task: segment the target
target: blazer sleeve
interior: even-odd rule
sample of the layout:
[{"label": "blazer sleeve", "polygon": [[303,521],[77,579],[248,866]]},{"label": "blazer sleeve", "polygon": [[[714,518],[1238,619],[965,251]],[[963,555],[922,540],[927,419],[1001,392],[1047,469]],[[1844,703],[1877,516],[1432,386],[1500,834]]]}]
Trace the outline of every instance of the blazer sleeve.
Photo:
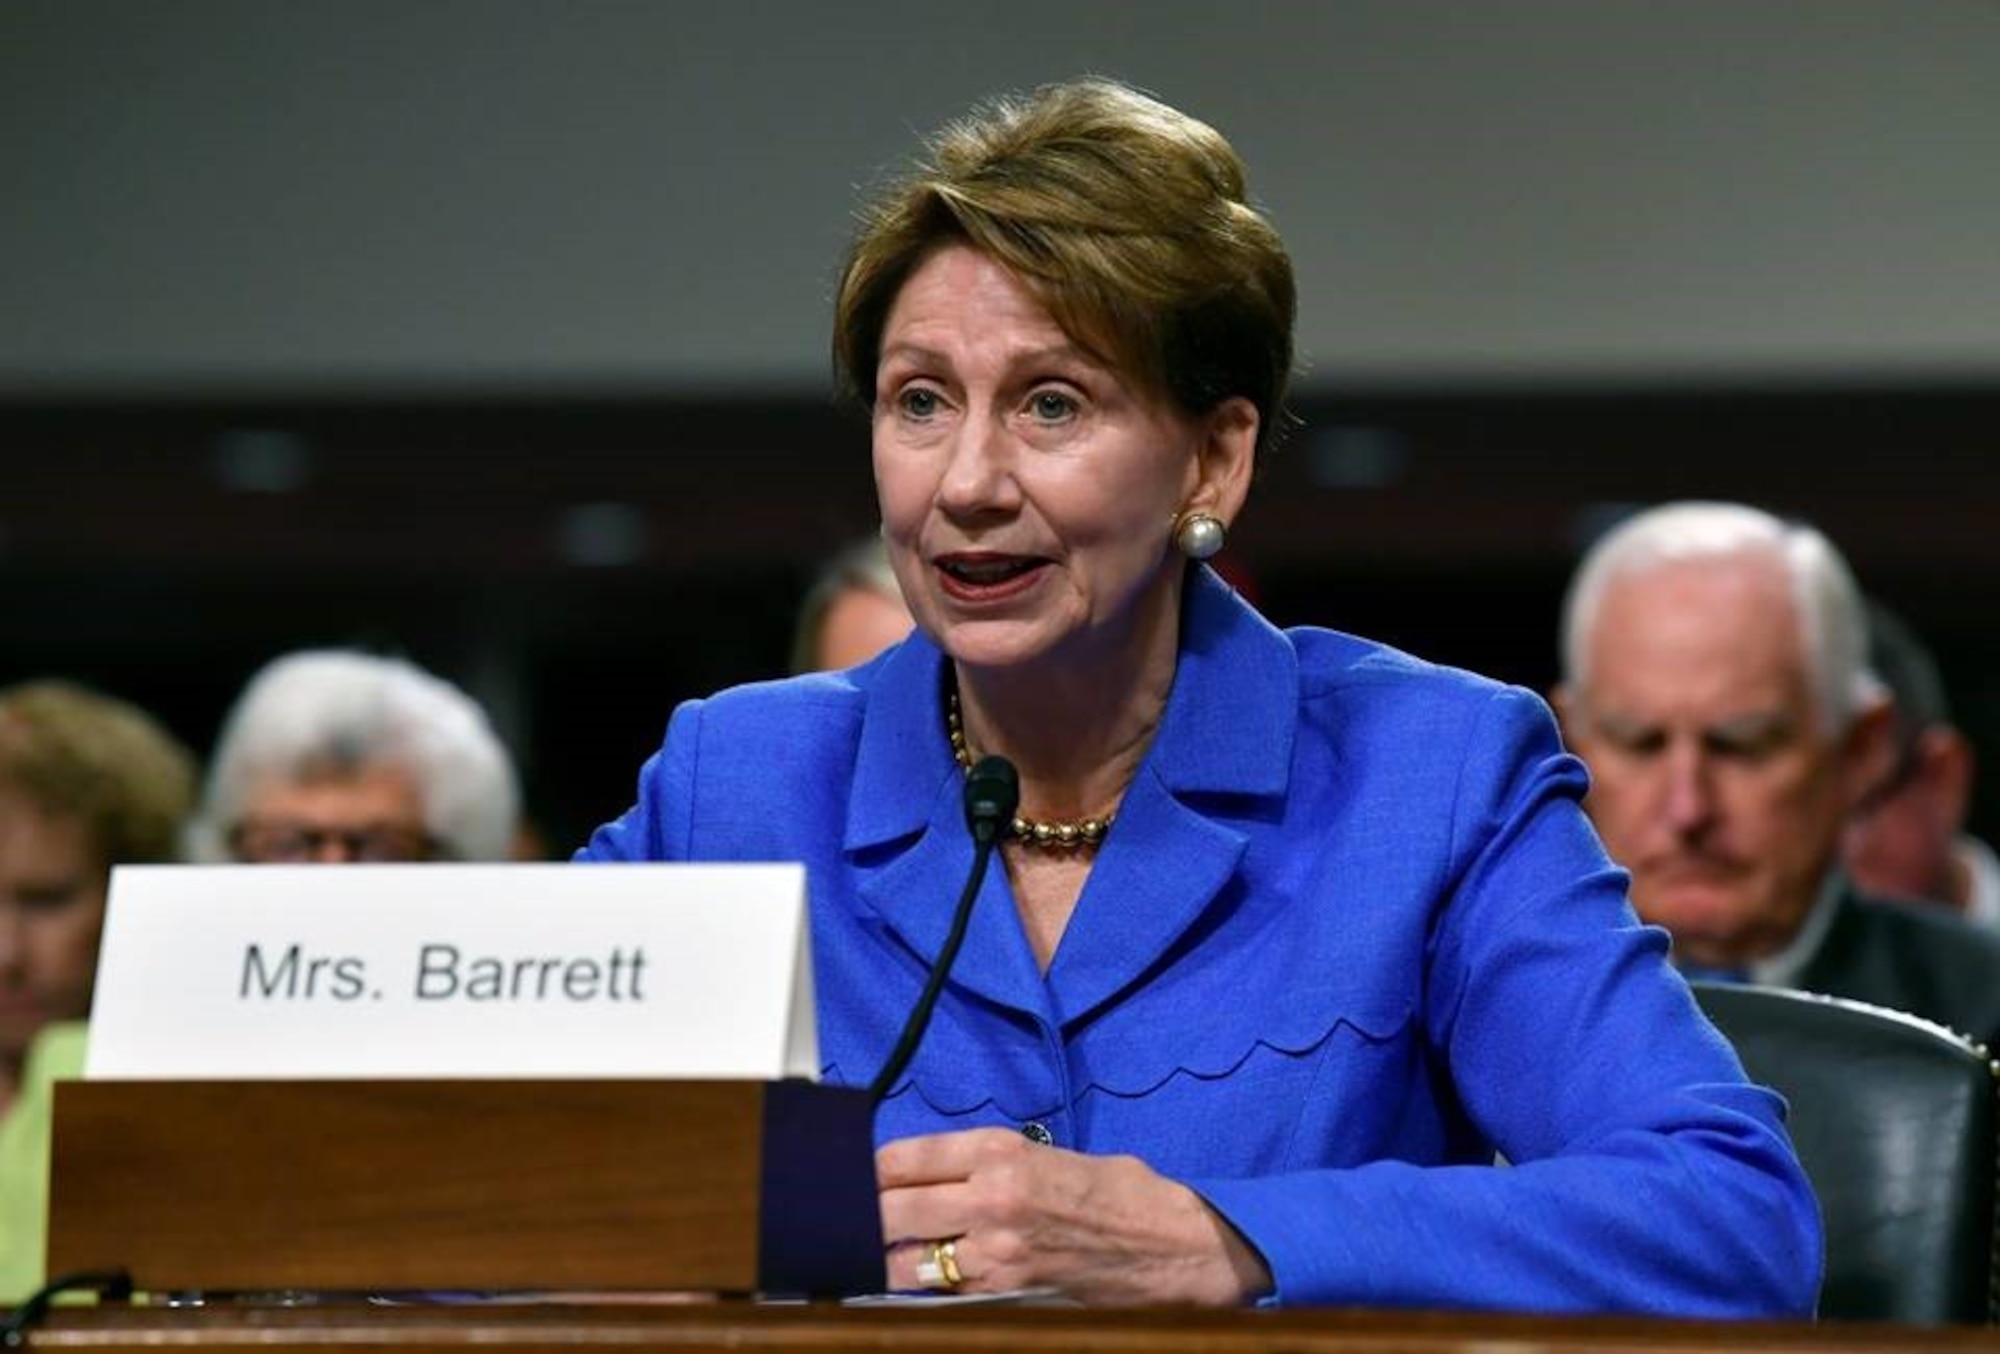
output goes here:
[{"label": "blazer sleeve", "polygon": [[645,762],[640,772],[636,801],[622,816],[598,828],[572,860],[583,863],[690,860],[696,774],[699,766],[704,702],[695,699],[679,706],[671,716],[663,746]]},{"label": "blazer sleeve", "polygon": [[1608,861],[1581,809],[1585,772],[1562,748],[1546,706],[1527,692],[1505,688],[1488,699],[1461,760],[1443,894],[1432,927],[1422,1008],[1429,1051],[1469,1117],[1510,1164],[1429,1167],[1383,1159],[1354,1169],[1187,1182],[1263,1253],[1280,1302],[1665,1313],[1722,1317],[1809,1317],[1817,1300],[1823,1246],[1817,1204],[1782,1127],[1782,1101],[1746,1081],[1733,1052],[1699,1012],[1682,980],[1664,963],[1665,933],[1639,924],[1625,901],[1626,875]]}]

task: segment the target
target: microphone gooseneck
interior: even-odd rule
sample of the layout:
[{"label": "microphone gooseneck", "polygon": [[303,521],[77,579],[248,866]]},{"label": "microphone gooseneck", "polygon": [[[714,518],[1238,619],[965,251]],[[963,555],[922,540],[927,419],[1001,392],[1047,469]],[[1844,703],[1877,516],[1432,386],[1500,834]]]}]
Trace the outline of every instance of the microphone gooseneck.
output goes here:
[{"label": "microphone gooseneck", "polygon": [[870,1103],[879,1104],[910,1061],[927,1027],[933,1009],[963,941],[973,906],[997,843],[1014,817],[1019,801],[1019,776],[1012,764],[1000,756],[986,756],[968,771],[964,792],[964,811],[975,848],[973,865],[954,911],[949,933],[934,962],[924,988],[905,1025],[891,1054],[869,1088]]}]

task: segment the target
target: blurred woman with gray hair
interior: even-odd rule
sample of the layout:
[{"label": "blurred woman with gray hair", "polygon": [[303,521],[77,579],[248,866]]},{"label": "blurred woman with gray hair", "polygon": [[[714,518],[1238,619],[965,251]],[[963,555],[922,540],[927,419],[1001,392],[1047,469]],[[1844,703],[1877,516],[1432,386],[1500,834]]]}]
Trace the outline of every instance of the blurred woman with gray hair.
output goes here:
[{"label": "blurred woman with gray hair", "polygon": [[516,828],[521,798],[513,764],[483,710],[459,688],[406,661],[351,651],[315,649],[273,660],[252,679],[225,721],[188,841],[190,858],[204,862],[339,863],[505,860]]}]

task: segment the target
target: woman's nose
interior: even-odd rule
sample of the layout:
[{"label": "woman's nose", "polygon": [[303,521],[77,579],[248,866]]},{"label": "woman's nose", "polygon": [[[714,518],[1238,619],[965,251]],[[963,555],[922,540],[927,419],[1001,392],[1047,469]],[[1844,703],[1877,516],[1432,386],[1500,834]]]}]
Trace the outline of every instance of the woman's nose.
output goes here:
[{"label": "woman's nose", "polygon": [[956,516],[972,516],[987,512],[1006,511],[1018,504],[1019,492],[1014,476],[1015,446],[1002,421],[996,417],[967,418],[953,436],[936,494],[940,508]]}]

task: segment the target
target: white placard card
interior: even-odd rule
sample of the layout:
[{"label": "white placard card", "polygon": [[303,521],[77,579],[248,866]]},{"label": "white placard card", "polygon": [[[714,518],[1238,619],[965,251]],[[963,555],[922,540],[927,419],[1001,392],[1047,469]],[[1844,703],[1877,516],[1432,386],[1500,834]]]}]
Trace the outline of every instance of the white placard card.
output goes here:
[{"label": "white placard card", "polygon": [[804,873],[800,865],[690,865],[124,866],[114,871],[91,1020],[86,1076],[98,1078],[595,1077],[817,1078],[818,1067]]}]

